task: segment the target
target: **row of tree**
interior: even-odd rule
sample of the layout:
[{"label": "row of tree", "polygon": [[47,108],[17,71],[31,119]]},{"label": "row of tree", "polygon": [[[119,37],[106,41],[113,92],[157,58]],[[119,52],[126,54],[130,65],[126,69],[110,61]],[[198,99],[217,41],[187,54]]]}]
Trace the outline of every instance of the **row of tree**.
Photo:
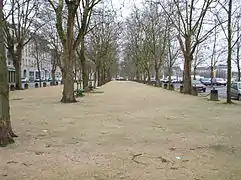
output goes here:
[{"label": "row of tree", "polygon": [[115,12],[108,7],[100,0],[60,0],[56,1],[52,0],[45,1],[33,0],[12,0],[4,2],[1,0],[0,19],[1,24],[0,29],[1,36],[0,47],[0,69],[1,73],[0,86],[0,145],[3,146],[8,144],[14,142],[13,137],[16,137],[11,128],[9,106],[9,88],[7,78],[7,70],[5,52],[7,48],[16,71],[16,89],[22,89],[21,79],[21,66],[24,47],[31,42],[33,46],[31,54],[36,60],[39,73],[40,75],[40,61],[45,57],[41,57],[46,53],[50,53],[52,57],[52,72],[53,78],[57,67],[60,67],[64,86],[61,102],[66,103],[76,102],[76,98],[74,95],[74,83],[77,81],[82,81],[84,91],[88,91],[89,85],[89,78],[93,76],[94,86],[100,86],[111,80],[111,78],[117,70],[117,64],[119,53],[119,38],[121,30]]},{"label": "row of tree", "polygon": [[197,67],[202,64],[210,66],[211,72],[210,76],[213,77],[213,73],[216,65],[220,62],[226,61],[228,68],[227,102],[231,103],[230,89],[231,87],[231,68],[234,61],[237,67],[240,80],[240,64],[239,60],[240,50],[240,29],[239,25],[240,17],[240,1],[208,0],[204,1],[198,0],[169,0],[164,2],[157,0],[150,0],[144,2],[143,6],[134,8],[132,13],[126,21],[126,29],[125,54],[123,63],[129,73],[129,76],[138,80],[142,78],[149,81],[151,80],[151,72],[155,72],[156,81],[159,85],[160,77],[160,72],[167,71],[171,78],[173,66],[182,62],[184,65],[183,79],[184,85],[183,93],[192,94],[191,74],[196,74]]}]

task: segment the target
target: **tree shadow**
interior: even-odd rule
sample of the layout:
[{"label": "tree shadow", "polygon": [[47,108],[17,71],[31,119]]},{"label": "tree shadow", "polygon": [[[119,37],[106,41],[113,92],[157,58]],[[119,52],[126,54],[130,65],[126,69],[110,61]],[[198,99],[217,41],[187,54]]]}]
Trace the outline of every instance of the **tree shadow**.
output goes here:
[{"label": "tree shadow", "polygon": [[95,94],[101,94],[105,92],[103,91],[91,91],[86,93]]}]

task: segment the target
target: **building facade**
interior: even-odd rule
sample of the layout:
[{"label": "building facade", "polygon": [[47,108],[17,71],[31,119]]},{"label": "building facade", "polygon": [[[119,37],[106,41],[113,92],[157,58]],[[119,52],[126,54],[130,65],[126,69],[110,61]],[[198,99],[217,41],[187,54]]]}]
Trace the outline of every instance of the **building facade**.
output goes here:
[{"label": "building facade", "polygon": [[[43,50],[36,52],[35,44],[37,43],[32,40],[30,40],[24,47],[22,52],[21,73],[23,81],[35,81],[40,79],[41,77],[41,80],[48,80],[52,79],[52,75],[51,70],[52,72],[52,67],[53,57],[50,48],[44,48],[44,52]],[[7,49],[6,50],[7,63],[9,74],[9,82],[15,82],[15,69],[9,53]],[[62,77],[60,68],[58,66],[55,73],[56,79],[60,79]],[[43,46],[48,47],[47,41],[45,41],[46,43],[44,44],[40,44]],[[39,63],[40,72],[40,74],[38,70],[38,65]]]},{"label": "building facade", "polygon": [[[221,78],[225,78],[226,80],[227,76],[227,65],[223,65],[219,64],[221,65],[217,65],[214,70],[214,77]],[[196,72],[196,74],[202,76],[207,77],[211,77],[211,68],[209,67],[197,67]]]}]

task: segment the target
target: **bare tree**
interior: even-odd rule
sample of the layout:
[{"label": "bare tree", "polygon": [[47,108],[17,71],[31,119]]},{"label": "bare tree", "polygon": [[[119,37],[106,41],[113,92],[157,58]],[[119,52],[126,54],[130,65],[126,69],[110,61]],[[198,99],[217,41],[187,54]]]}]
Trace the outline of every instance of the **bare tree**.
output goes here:
[{"label": "bare tree", "polygon": [[55,74],[58,67],[62,70],[62,66],[61,59],[62,52],[63,47],[60,41],[60,39],[58,33],[56,29],[56,18],[51,14],[55,13],[53,9],[51,7],[50,8],[48,3],[45,3],[43,6],[42,10],[41,8],[41,20],[46,23],[45,24],[40,30],[38,34],[42,34],[40,35],[43,36],[49,44],[51,53],[51,69],[52,85],[56,85],[56,81]]},{"label": "bare tree", "polygon": [[114,71],[113,69],[116,65],[117,60],[118,56],[118,49],[119,45],[118,42],[121,29],[119,25],[116,20],[116,18],[114,14],[102,8],[96,11],[96,14],[93,15],[93,19],[92,23],[95,28],[91,30],[88,36],[88,40],[87,44],[88,44],[87,50],[88,56],[87,56],[93,63],[95,68],[94,71],[94,77],[95,85],[98,81],[98,87],[110,81],[113,75]]},{"label": "bare tree", "polygon": [[227,96],[226,101],[228,104],[232,103],[231,94],[232,73],[232,63],[233,51],[234,47],[238,44],[240,39],[240,35],[236,38],[238,39],[234,39],[234,33],[235,33],[233,29],[235,29],[233,26],[233,19],[237,12],[239,13],[240,6],[235,7],[235,9],[233,9],[233,0],[224,1],[220,0],[218,2],[220,6],[220,8],[215,11],[214,14],[219,22],[221,22],[223,18],[227,19],[227,27],[224,26],[226,25],[222,23],[221,26],[227,42]]},{"label": "bare tree", "polygon": [[13,132],[11,126],[10,118],[10,114],[9,109],[10,111],[9,98],[9,94],[8,75],[7,64],[6,66],[5,48],[4,35],[3,22],[4,18],[3,13],[3,0],[0,0],[0,146],[5,146],[9,144],[14,143],[13,136]]},{"label": "bare tree", "polygon": [[[57,4],[53,0],[48,0],[48,1],[55,12],[56,18],[56,28],[62,44],[63,48],[63,56],[64,56],[62,64],[63,81],[64,85],[63,94],[61,102],[66,103],[71,103],[76,101],[74,94],[74,76],[73,72],[74,68],[74,55],[76,51],[79,46],[82,48],[80,52],[82,61],[82,66],[84,66],[85,60],[85,56],[84,51],[85,47],[85,36],[87,32],[90,18],[94,7],[96,5],[101,1],[99,0],[92,0],[94,1],[86,0],[72,0],[74,1],[66,0],[59,0]],[[67,10],[67,16],[66,25],[64,22],[64,8],[68,9]],[[76,31],[75,26],[77,24],[78,27]],[[64,26],[67,26],[66,31]],[[80,13],[80,18],[79,16]]]},{"label": "bare tree", "polygon": [[236,57],[235,61],[234,61],[237,66],[238,74],[238,81],[241,81],[241,74],[240,59],[240,49],[241,45],[240,34],[241,29],[240,28],[240,21],[241,17],[240,13],[237,17],[237,37],[236,52]]},{"label": "bare tree", "polygon": [[48,41],[45,40],[42,36],[35,34],[32,39],[33,47],[33,49],[31,53],[35,60],[34,66],[36,66],[38,71],[39,80],[40,88],[42,85],[42,64],[46,63],[45,59],[48,58],[50,58],[50,51],[48,45]]},{"label": "bare tree", "polygon": [[232,70],[232,48],[233,50],[232,45],[232,2],[233,4],[232,0],[229,0],[228,4],[228,8],[226,12],[227,12],[228,16],[228,39],[227,37],[228,43],[228,54],[227,61],[228,69],[227,88],[227,100],[226,98],[227,103],[232,103],[231,96],[231,86]]},{"label": "bare tree", "polygon": [[156,3],[154,1],[150,1],[147,7],[144,8],[143,11],[137,8],[133,11],[131,17],[127,21],[127,28],[126,32],[127,36],[126,48],[125,53],[129,60],[132,61],[133,70],[135,70],[136,78],[138,81],[142,77],[145,81],[147,78],[148,84],[155,73],[156,85],[158,85],[160,81],[160,72],[163,65],[164,61],[167,56],[168,48],[168,31],[172,32],[171,24],[166,16],[161,16],[162,12],[163,13]]},{"label": "bare tree", "polygon": [[4,26],[5,24],[6,40],[7,48],[11,56],[16,72],[16,89],[18,90],[22,89],[21,74],[22,52],[25,45],[30,41],[32,37],[32,33],[34,33],[42,26],[37,22],[38,12],[39,7],[40,9],[40,4],[38,0],[10,0],[10,7],[11,5],[9,16],[5,21]]},{"label": "bare tree", "polygon": [[191,94],[192,89],[191,80],[191,67],[196,49],[199,44],[206,40],[212,31],[213,31],[214,27],[213,27],[208,30],[204,31],[203,26],[205,23],[205,18],[212,3],[215,2],[214,0],[198,1],[193,0],[189,1],[186,0],[182,1],[176,0],[172,0],[168,2],[167,7],[165,7],[162,3],[158,3],[162,6],[165,13],[170,19],[172,23],[176,29],[178,33],[177,38],[179,42],[182,53],[184,57],[184,86],[183,93]]},{"label": "bare tree", "polygon": [[168,53],[167,51],[168,55],[166,61],[166,65],[168,73],[169,80],[168,78],[169,85],[169,89],[172,81],[172,79],[171,79],[173,72],[173,66],[177,63],[177,59],[179,54],[180,53],[178,47],[177,48],[177,43],[176,41],[172,41],[174,40],[171,36],[169,30],[168,37]]},{"label": "bare tree", "polygon": [[156,85],[160,85],[160,69],[167,54],[168,38],[170,31],[172,31],[169,20],[162,16],[159,15],[164,12],[161,12],[160,9],[157,4],[151,1],[149,4],[150,7],[146,10],[145,9],[144,17],[146,17],[146,21],[145,18],[143,23],[140,19],[139,22],[142,26],[146,36],[148,40],[148,42],[147,46],[149,46],[149,48],[148,48],[151,53],[151,57],[153,60],[154,67],[155,73]]}]

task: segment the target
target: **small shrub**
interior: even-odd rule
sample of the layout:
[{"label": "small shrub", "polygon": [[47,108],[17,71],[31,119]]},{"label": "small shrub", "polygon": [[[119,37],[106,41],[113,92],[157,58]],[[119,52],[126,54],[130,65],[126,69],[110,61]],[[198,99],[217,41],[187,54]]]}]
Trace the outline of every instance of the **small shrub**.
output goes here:
[{"label": "small shrub", "polygon": [[80,89],[76,89],[74,92],[76,97],[83,97],[84,96],[83,92],[84,91]]}]

